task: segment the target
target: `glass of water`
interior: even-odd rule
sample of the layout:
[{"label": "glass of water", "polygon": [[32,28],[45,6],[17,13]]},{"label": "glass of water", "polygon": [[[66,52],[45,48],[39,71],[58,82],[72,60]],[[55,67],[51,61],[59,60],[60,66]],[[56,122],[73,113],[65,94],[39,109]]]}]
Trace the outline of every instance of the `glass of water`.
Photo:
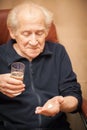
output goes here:
[{"label": "glass of water", "polygon": [[25,65],[23,63],[19,62],[14,62],[11,66],[11,77],[18,79],[23,80],[24,75]]},{"label": "glass of water", "polygon": [[[14,62],[11,66],[11,77],[14,77],[12,78],[23,80],[24,76],[25,66],[23,63],[19,62]],[[13,94],[16,96],[22,94],[20,93],[16,93],[18,94]]]}]

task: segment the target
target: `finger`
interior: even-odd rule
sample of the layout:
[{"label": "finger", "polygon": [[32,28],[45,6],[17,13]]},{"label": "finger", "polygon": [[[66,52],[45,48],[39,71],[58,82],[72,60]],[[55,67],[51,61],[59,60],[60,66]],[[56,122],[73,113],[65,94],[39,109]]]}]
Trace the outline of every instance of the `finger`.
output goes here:
[{"label": "finger", "polygon": [[20,93],[24,91],[24,89],[23,89],[16,91],[18,90],[15,91],[7,89],[8,90],[2,91],[10,94],[16,94]]},{"label": "finger", "polygon": [[42,110],[42,107],[36,107],[35,113],[38,114],[40,114]]},{"label": "finger", "polygon": [[39,110],[38,113],[39,114],[41,114],[45,116],[54,116],[56,113],[53,112],[45,109],[41,109],[43,110]]},{"label": "finger", "polygon": [[6,89],[13,90],[20,90],[25,89],[25,84],[17,85],[9,84],[5,84],[5,86],[0,87],[4,90]]},{"label": "finger", "polygon": [[10,94],[7,92],[2,92],[3,94],[11,98],[18,96],[14,94]]},{"label": "finger", "polygon": [[0,87],[0,91],[3,93],[4,91],[4,93],[13,94],[19,93],[24,91],[26,89],[24,88],[16,88],[17,86],[16,87],[15,85],[15,89],[8,87]]},{"label": "finger", "polygon": [[61,104],[62,102],[63,104],[64,98],[63,96],[59,96],[58,98],[58,102]]},{"label": "finger", "polygon": [[23,84],[23,81],[15,78],[9,77],[7,81],[8,84],[12,84],[16,85]]}]

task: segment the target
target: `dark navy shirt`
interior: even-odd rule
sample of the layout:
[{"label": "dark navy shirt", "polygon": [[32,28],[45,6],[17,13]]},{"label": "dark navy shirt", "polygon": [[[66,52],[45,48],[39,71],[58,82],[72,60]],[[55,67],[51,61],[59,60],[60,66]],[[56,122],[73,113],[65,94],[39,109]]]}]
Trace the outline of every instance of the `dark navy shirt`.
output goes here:
[{"label": "dark navy shirt", "polygon": [[13,98],[11,98],[1,93],[0,94],[0,117],[4,122],[5,126],[9,128],[14,126],[18,128],[25,128],[24,130],[26,130],[26,128],[57,128],[65,127],[65,124],[67,124],[65,117],[65,114],[61,112],[56,115],[57,116],[52,117],[48,117],[36,114],[35,113],[35,108],[38,106],[42,106],[46,101],[55,96],[61,95],[64,96],[73,96],[77,98],[79,103],[77,111],[78,111],[81,105],[82,99],[81,95],[81,91],[79,83],[77,83],[76,75],[73,71],[69,57],[63,45],[56,43],[46,42],[45,47],[43,52],[31,62],[27,59],[17,54],[13,47],[14,41],[15,40],[10,40],[8,43],[0,46],[0,74],[10,73],[11,71],[11,64],[14,62],[21,62],[25,64],[25,72],[24,76],[25,90],[23,93]]}]

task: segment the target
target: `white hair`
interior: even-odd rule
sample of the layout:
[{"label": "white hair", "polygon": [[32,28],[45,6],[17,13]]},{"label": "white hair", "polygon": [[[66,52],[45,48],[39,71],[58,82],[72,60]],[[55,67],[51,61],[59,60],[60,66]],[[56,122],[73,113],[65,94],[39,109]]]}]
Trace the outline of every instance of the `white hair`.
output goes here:
[{"label": "white hair", "polygon": [[[26,11],[26,9],[29,13],[31,10],[38,10],[36,9],[40,10],[44,17],[45,23],[47,28],[49,28],[49,27],[51,24],[53,20],[53,13],[51,12],[47,9],[41,6],[34,3],[29,2],[25,2],[23,3],[18,5],[13,8],[8,15],[7,20],[7,26],[14,30],[16,30],[17,29],[18,19],[17,20],[18,14],[22,11]],[[30,12],[29,15],[32,15]],[[35,12],[34,13],[35,15]]]}]

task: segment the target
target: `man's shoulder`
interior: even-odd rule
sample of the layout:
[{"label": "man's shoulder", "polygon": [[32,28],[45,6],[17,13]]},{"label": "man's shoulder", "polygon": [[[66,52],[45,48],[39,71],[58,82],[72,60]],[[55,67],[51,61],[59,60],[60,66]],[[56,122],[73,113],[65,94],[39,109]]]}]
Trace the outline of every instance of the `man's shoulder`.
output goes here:
[{"label": "man's shoulder", "polygon": [[65,47],[60,43],[58,41],[57,43],[51,42],[46,42],[47,46],[48,46],[54,50],[54,49],[59,50],[64,50]]},{"label": "man's shoulder", "polygon": [[9,49],[9,45],[10,47],[9,43],[5,43],[5,44],[0,45],[0,57],[6,57],[7,53]]},{"label": "man's shoulder", "polygon": [[7,47],[7,43],[0,45],[0,52],[3,53],[5,52],[3,51],[5,51]]},{"label": "man's shoulder", "polygon": [[50,46],[57,46],[62,47],[63,45],[59,42],[53,42],[47,41],[46,44],[48,44]]}]

